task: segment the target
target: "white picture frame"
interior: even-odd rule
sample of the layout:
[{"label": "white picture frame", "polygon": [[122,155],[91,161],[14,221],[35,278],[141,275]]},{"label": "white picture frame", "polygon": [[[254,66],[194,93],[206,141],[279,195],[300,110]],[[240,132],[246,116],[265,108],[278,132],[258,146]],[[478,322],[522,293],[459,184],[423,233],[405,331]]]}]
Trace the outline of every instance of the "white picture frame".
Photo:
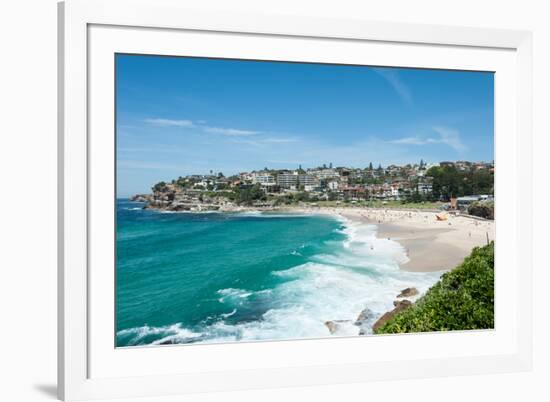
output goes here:
[{"label": "white picture frame", "polygon": [[[345,20],[324,20],[305,17],[273,15],[246,15],[188,9],[178,0],[69,0],[59,4],[59,256],[58,382],[59,398],[66,400],[155,396],[184,393],[358,382],[377,380],[530,370],[531,364],[531,242],[532,238],[531,121],[532,40],[530,32]],[[244,345],[220,345],[117,350],[108,341],[114,337],[111,312],[114,298],[99,298],[97,294],[112,294],[112,271],[94,269],[97,259],[109,259],[113,238],[100,235],[112,231],[111,209],[101,200],[111,196],[112,179],[100,180],[107,184],[99,186],[97,178],[112,177],[112,142],[113,86],[112,54],[122,51],[159,54],[184,54],[298,61],[314,61],[495,71],[495,128],[497,169],[496,187],[499,197],[497,236],[496,327],[494,331],[371,337],[252,343]],[[357,59],[355,49],[369,50],[367,59]],[[416,369],[413,373],[405,363],[413,361]],[[362,347],[366,355],[353,352]]]}]

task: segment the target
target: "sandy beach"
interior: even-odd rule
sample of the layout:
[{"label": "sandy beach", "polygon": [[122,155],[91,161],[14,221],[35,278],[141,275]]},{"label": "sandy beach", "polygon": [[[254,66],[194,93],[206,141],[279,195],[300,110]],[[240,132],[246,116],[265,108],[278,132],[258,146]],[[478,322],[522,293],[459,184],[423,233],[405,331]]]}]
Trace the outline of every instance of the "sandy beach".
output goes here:
[{"label": "sandy beach", "polygon": [[[377,226],[377,238],[388,239],[398,242],[403,248],[407,258],[397,261],[402,270],[417,272],[434,272],[450,270],[459,265],[465,257],[469,255],[474,247],[486,245],[490,241],[495,240],[495,222],[464,215],[431,210],[385,209],[377,208],[343,207],[300,207],[292,206],[271,208],[240,207],[224,207],[219,211],[228,212],[275,212],[317,214],[326,214],[343,217],[352,221]],[[447,220],[437,220],[436,215],[445,216]]]},{"label": "sandy beach", "polygon": [[[351,220],[376,225],[378,229],[377,234],[378,238],[387,238],[399,242],[404,248],[409,261],[400,264],[400,269],[418,272],[430,272],[448,270],[452,269],[462,262],[475,246],[482,246],[495,239],[495,226],[494,221],[480,220],[465,216],[443,213],[448,219],[440,222],[435,216],[442,213],[437,212],[419,210],[415,211],[387,209],[349,208],[323,208],[314,211],[320,213],[326,213],[339,215]],[[313,212],[304,208],[304,212]]]}]

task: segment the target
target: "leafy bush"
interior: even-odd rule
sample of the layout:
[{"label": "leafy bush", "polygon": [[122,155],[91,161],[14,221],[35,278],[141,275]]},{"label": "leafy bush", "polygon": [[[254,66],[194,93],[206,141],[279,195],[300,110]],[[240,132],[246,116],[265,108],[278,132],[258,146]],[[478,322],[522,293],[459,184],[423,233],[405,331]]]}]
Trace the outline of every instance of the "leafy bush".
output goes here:
[{"label": "leafy bush", "polygon": [[301,201],[305,202],[309,201],[309,193],[307,192],[300,192],[295,194],[294,195],[294,199],[297,201]]},{"label": "leafy bush", "polygon": [[235,190],[236,197],[235,198],[238,204],[243,205],[253,205],[254,202],[259,200],[263,201],[268,200],[264,192],[259,184],[257,184],[251,187],[242,187]]},{"label": "leafy bush", "polygon": [[156,192],[166,192],[168,189],[167,184],[163,181],[156,183],[152,188],[153,191]]},{"label": "leafy bush", "polygon": [[477,201],[469,205],[468,209],[468,213],[471,215],[477,216],[488,219],[494,219],[494,202],[481,202]]},{"label": "leafy bush", "polygon": [[411,307],[397,314],[375,332],[379,334],[388,333],[423,332],[457,330],[486,329],[494,328],[494,241],[488,245],[480,248],[475,248],[469,256],[458,267],[442,276],[439,282],[435,284],[432,288]]}]

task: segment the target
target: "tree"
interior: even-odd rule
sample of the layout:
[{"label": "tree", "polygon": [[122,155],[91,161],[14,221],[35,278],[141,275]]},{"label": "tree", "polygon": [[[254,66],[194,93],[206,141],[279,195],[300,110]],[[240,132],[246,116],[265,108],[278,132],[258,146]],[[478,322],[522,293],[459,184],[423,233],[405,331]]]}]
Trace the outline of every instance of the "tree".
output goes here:
[{"label": "tree", "polygon": [[168,189],[166,183],[163,181],[156,183],[152,188],[153,191],[156,192],[164,192]]},{"label": "tree", "polygon": [[452,197],[457,197],[476,194],[494,194],[494,175],[489,169],[481,169],[474,172],[468,171],[460,171],[453,166],[443,166],[441,167],[432,167],[426,172],[426,176],[432,177],[433,181],[432,185],[433,189],[433,195],[436,199],[441,198],[447,200]]},{"label": "tree", "polygon": [[474,172],[472,176],[472,190],[474,194],[494,194],[494,174],[490,170],[486,169],[481,169]]},{"label": "tree", "polygon": [[429,169],[426,175],[433,178],[432,189],[434,197],[448,200],[452,197],[456,197],[464,195],[464,185],[467,184],[459,171],[453,166],[444,166],[442,167],[433,167]]},{"label": "tree", "polygon": [[309,201],[309,193],[305,192],[299,192],[301,193],[297,193],[294,195],[294,199],[297,201],[302,201],[306,202]]},{"label": "tree", "polygon": [[257,184],[251,187],[242,187],[237,189],[235,198],[237,203],[247,205],[252,205],[256,201],[260,200],[264,201],[267,200],[267,197],[259,184]]}]

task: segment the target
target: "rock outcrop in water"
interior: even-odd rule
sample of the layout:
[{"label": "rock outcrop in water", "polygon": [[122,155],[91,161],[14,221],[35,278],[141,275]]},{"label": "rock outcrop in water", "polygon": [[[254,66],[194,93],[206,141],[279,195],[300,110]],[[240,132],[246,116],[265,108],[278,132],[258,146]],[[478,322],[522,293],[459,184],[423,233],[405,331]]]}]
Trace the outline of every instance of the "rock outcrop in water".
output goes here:
[{"label": "rock outcrop in water", "polygon": [[358,326],[360,328],[359,331],[358,335],[365,335],[369,334],[370,330],[369,323],[372,319],[374,317],[374,313],[368,308],[364,308],[360,313],[354,323],[354,325]]},{"label": "rock outcrop in water", "polygon": [[246,209],[252,207],[256,210],[269,210],[273,209],[273,204],[258,200],[242,205],[232,198],[228,196],[229,192],[217,192],[191,188],[182,188],[174,184],[161,183],[154,186],[151,194],[138,194],[131,197],[130,200],[145,203],[143,209],[150,209],[175,212],[182,211],[202,212],[215,211],[241,211]]},{"label": "rock outcrop in water", "polygon": [[361,326],[365,324],[367,320],[371,319],[373,317],[373,313],[370,309],[366,308],[365,309],[361,311],[356,320],[354,324],[354,325],[359,326]]},{"label": "rock outcrop in water", "polygon": [[150,200],[150,195],[146,194],[136,194],[130,198],[130,201],[141,202],[149,202]]},{"label": "rock outcrop in water", "polygon": [[335,333],[336,332],[338,328],[338,324],[336,322],[332,321],[326,321],[325,324],[329,330],[329,331],[331,335]]},{"label": "rock outcrop in water", "polygon": [[350,320],[330,320],[332,321],[327,321],[324,323],[327,328],[328,328],[331,335],[337,333],[340,328],[340,324],[345,323],[349,323],[352,321]]},{"label": "rock outcrop in water", "polygon": [[384,314],[377,320],[373,326],[373,331],[375,331],[381,327],[398,313],[412,306],[414,304],[408,300],[397,300],[393,302],[394,306],[394,309]]},{"label": "rock outcrop in water", "polygon": [[182,190],[173,185],[168,184],[160,188],[155,190],[150,194],[137,194],[130,198],[131,201],[144,202],[145,204],[144,209],[154,209],[168,211],[214,211],[229,207],[227,200],[217,197],[207,197],[202,191],[196,190]]},{"label": "rock outcrop in water", "polygon": [[419,294],[419,292],[416,288],[412,287],[408,287],[410,288],[403,289],[397,296],[397,298],[403,298],[415,296]]},{"label": "rock outcrop in water", "polygon": [[[394,306],[394,309],[385,313],[376,321],[372,327],[373,332],[376,332],[376,330],[384,325],[388,321],[393,318],[396,314],[412,306],[414,302],[404,299],[406,300],[396,300],[393,302]],[[400,299],[417,296],[419,293],[418,289],[413,287],[409,287],[402,290],[397,296],[398,299]],[[363,315],[363,311],[358,319]],[[360,331],[360,335],[362,334]]]}]

